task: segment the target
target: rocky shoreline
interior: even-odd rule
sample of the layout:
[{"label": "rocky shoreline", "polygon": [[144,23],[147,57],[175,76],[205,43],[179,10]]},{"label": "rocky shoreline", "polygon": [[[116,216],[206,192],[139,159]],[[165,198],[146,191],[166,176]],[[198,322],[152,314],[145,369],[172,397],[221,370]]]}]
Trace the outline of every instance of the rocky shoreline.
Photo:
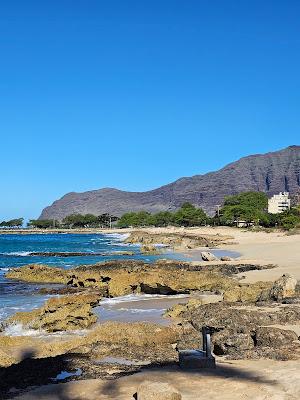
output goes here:
[{"label": "rocky shoreline", "polygon": [[[114,260],[76,267],[69,270],[42,265],[31,265],[11,269],[5,274],[8,279],[41,284],[41,291],[44,284],[54,284],[52,289],[47,286],[44,290],[61,296],[51,298],[40,308],[27,312],[19,312],[7,319],[1,326],[0,341],[0,383],[2,399],[11,398],[32,385],[49,384],[62,370],[72,373],[63,380],[79,380],[93,378],[113,379],[157,366],[172,365],[178,363],[178,349],[198,349],[201,345],[201,327],[207,326],[211,328],[213,350],[218,359],[256,359],[265,358],[279,360],[300,359],[300,343],[299,338],[292,326],[300,326],[300,286],[298,281],[288,274],[275,281],[244,283],[240,275],[248,271],[271,269],[276,266],[226,258],[222,260],[216,259],[210,261],[188,262],[161,259],[153,263],[134,260]],[[169,326],[143,322],[128,323],[122,322],[101,322],[101,313],[98,321],[93,309],[102,303],[100,299],[139,294],[154,295],[169,295],[187,294],[193,297],[185,304],[175,305],[164,314],[171,321]],[[6,329],[13,324],[21,325],[37,333],[37,336],[7,336]],[[159,242],[158,237],[146,236],[142,243],[147,247]],[[185,246],[204,246],[202,239],[192,237]],[[178,241],[172,237],[164,240],[166,245],[177,247]],[[210,238],[207,246],[215,246],[225,239]],[[140,232],[127,239],[135,243],[140,237]],[[210,259],[207,251],[203,259]],[[21,375],[25,378],[21,381],[16,377]],[[15,388],[12,394],[11,387]]]}]

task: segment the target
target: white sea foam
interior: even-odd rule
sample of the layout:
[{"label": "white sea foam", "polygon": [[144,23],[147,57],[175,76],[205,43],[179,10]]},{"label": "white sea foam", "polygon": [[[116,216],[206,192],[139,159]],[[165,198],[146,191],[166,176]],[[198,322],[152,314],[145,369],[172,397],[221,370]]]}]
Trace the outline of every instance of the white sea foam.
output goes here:
[{"label": "white sea foam", "polygon": [[22,336],[47,337],[52,337],[50,338],[56,337],[69,336],[73,337],[74,335],[78,336],[82,336],[86,335],[88,331],[86,329],[71,331],[67,331],[55,332],[50,334],[47,332],[41,329],[37,330],[31,329],[25,326],[20,323],[12,323],[5,328],[3,332],[4,336]]},{"label": "white sea foam", "polygon": [[118,311],[121,311],[133,313],[162,313],[167,309],[165,308],[157,309],[159,308],[144,309],[126,308],[119,308]]},{"label": "white sea foam", "polygon": [[28,256],[32,253],[31,252],[25,251],[20,251],[18,252],[8,252],[0,253],[0,255],[13,256],[19,256],[23,257]]},{"label": "white sea foam", "polygon": [[6,327],[3,333],[4,333],[5,336],[39,336],[43,334],[43,331],[30,329],[31,328],[24,327],[21,323],[17,323],[15,324],[11,324]]},{"label": "white sea foam", "polygon": [[126,233],[120,234],[122,233],[106,233],[102,235],[105,236],[105,237],[115,239],[119,241],[123,241],[127,239],[130,235],[131,234]]},{"label": "white sea foam", "polygon": [[[124,302],[145,301],[147,301],[155,299],[170,299],[170,296],[166,295],[152,294],[130,294],[128,295],[111,298],[106,298],[101,300],[100,305],[108,304],[111,305],[118,304]],[[186,294],[179,294],[177,295],[172,295],[172,299],[177,299],[188,297],[188,295]]]}]

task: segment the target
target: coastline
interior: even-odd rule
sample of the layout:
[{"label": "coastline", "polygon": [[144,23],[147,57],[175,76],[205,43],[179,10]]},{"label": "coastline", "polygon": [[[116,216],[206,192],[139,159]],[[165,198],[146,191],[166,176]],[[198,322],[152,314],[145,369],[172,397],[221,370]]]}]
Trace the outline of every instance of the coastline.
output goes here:
[{"label": "coastline", "polygon": [[[134,232],[165,235],[171,234],[182,235],[187,235],[196,237],[200,235],[206,236],[233,237],[229,242],[224,241],[217,246],[217,250],[230,251],[240,253],[239,260],[250,260],[262,264],[274,264],[278,267],[272,270],[258,271],[250,271],[243,274],[245,283],[252,283],[262,280],[275,280],[285,273],[291,274],[300,280],[300,234],[292,235],[288,235],[284,232],[256,232],[239,228],[225,227],[210,227],[188,228],[176,227],[156,228],[148,227],[144,228],[99,229],[91,228],[65,230],[67,229],[27,230],[22,229],[14,230],[0,230],[0,235],[7,234],[22,234],[26,235],[39,234],[127,234]],[[200,253],[203,247],[190,249],[177,247],[173,252],[189,257],[191,256],[195,261],[201,261]]]},{"label": "coastline", "polygon": [[[201,381],[201,392],[203,396],[213,399],[218,399],[221,391],[224,399],[241,400],[241,393],[247,393],[247,398],[259,400],[276,399],[297,399],[300,392],[300,385],[298,381],[298,373],[300,366],[300,360],[278,361],[262,358],[255,360],[251,359],[227,360],[216,357],[218,366],[216,371],[199,371],[191,373],[180,370],[176,365],[168,366],[163,364],[159,367],[144,369],[132,375],[126,372],[127,376],[116,376],[113,381],[113,387],[101,374],[95,379],[85,378],[78,380],[40,386],[14,398],[21,400],[32,400],[37,398],[57,400],[63,396],[69,399],[81,398],[93,400],[101,395],[103,399],[128,399],[135,392],[139,383],[145,380],[163,380],[172,384],[178,385],[185,399],[194,400],[199,399],[199,381]],[[219,237],[221,243],[215,247],[197,247],[190,249],[185,246],[169,249],[175,254],[179,254],[194,259],[190,262],[194,267],[204,265],[208,267],[217,262],[205,262],[201,260],[201,251],[205,250],[230,251],[239,252],[239,257],[235,260],[226,262],[226,268],[231,266],[249,262],[259,265],[276,264],[276,268],[248,271],[239,274],[235,277],[243,278],[242,283],[252,283],[260,281],[274,281],[284,273],[291,273],[299,279],[300,275],[299,267],[300,261],[300,235],[288,236],[283,233],[276,232],[270,233],[249,231],[235,228],[220,227],[216,228],[170,228],[121,229],[84,231],[84,233],[125,234],[133,232],[156,234],[168,236],[174,234],[184,237]],[[73,368],[80,359],[74,350],[81,345],[84,350],[88,343],[84,343],[82,337],[76,337],[71,345],[69,353],[74,352],[74,360]],[[33,345],[36,339],[17,336],[13,338],[7,336],[7,341],[25,341],[23,346]],[[55,340],[51,345],[54,349],[51,357],[64,357],[65,349],[56,348]],[[280,329],[300,329],[298,324],[294,328],[290,325],[278,325]],[[118,370],[119,366],[112,364],[106,367],[108,371]],[[135,302],[134,307],[134,312],[139,312],[141,302]],[[19,344],[11,354],[15,354],[22,348]],[[96,325],[93,330],[89,330],[91,336],[98,329]],[[125,303],[116,307],[123,312]],[[240,306],[242,311],[251,305]],[[116,325],[107,325],[109,331]],[[102,346],[99,346],[99,354],[102,354]],[[175,349],[168,343],[171,352]],[[182,299],[177,303],[184,303],[187,301]],[[62,233],[83,233],[79,231]],[[217,383],[219,390],[213,389]],[[134,356],[139,359],[140,353]],[[115,355],[114,351],[110,350],[111,354]],[[123,324],[119,327],[123,331]],[[41,340],[40,347],[44,346]],[[274,385],[275,380],[279,385]],[[37,232],[32,230],[30,234]],[[42,352],[39,356],[45,356]],[[93,377],[92,372],[88,376]],[[113,343],[112,348],[117,344]],[[163,349],[167,348],[166,344]]]}]

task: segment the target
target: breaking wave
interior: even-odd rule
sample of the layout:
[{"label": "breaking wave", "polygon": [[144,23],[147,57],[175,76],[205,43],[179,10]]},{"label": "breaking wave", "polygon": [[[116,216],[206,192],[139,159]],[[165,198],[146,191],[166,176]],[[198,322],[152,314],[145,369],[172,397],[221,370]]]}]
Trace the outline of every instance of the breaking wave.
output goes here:
[{"label": "breaking wave", "polygon": [[5,256],[18,256],[23,257],[32,255],[31,254],[31,252],[25,251],[20,251],[18,252],[8,252],[0,253],[0,255]]}]

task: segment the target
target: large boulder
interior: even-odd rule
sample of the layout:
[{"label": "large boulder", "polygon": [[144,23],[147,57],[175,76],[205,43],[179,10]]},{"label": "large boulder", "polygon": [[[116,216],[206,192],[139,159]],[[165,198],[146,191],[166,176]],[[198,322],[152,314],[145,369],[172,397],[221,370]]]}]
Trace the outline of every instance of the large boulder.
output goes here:
[{"label": "large boulder", "polygon": [[219,259],[215,256],[215,255],[210,252],[201,252],[201,256],[203,261],[215,261]]},{"label": "large boulder", "polygon": [[137,400],[181,400],[182,398],[181,394],[174,387],[167,383],[161,382],[157,382],[145,381],[138,387],[137,396]]},{"label": "large boulder", "polygon": [[295,295],[297,284],[297,279],[292,276],[289,274],[283,274],[282,277],[275,281],[270,293],[271,297],[275,300],[281,300],[285,298],[292,297]]}]

